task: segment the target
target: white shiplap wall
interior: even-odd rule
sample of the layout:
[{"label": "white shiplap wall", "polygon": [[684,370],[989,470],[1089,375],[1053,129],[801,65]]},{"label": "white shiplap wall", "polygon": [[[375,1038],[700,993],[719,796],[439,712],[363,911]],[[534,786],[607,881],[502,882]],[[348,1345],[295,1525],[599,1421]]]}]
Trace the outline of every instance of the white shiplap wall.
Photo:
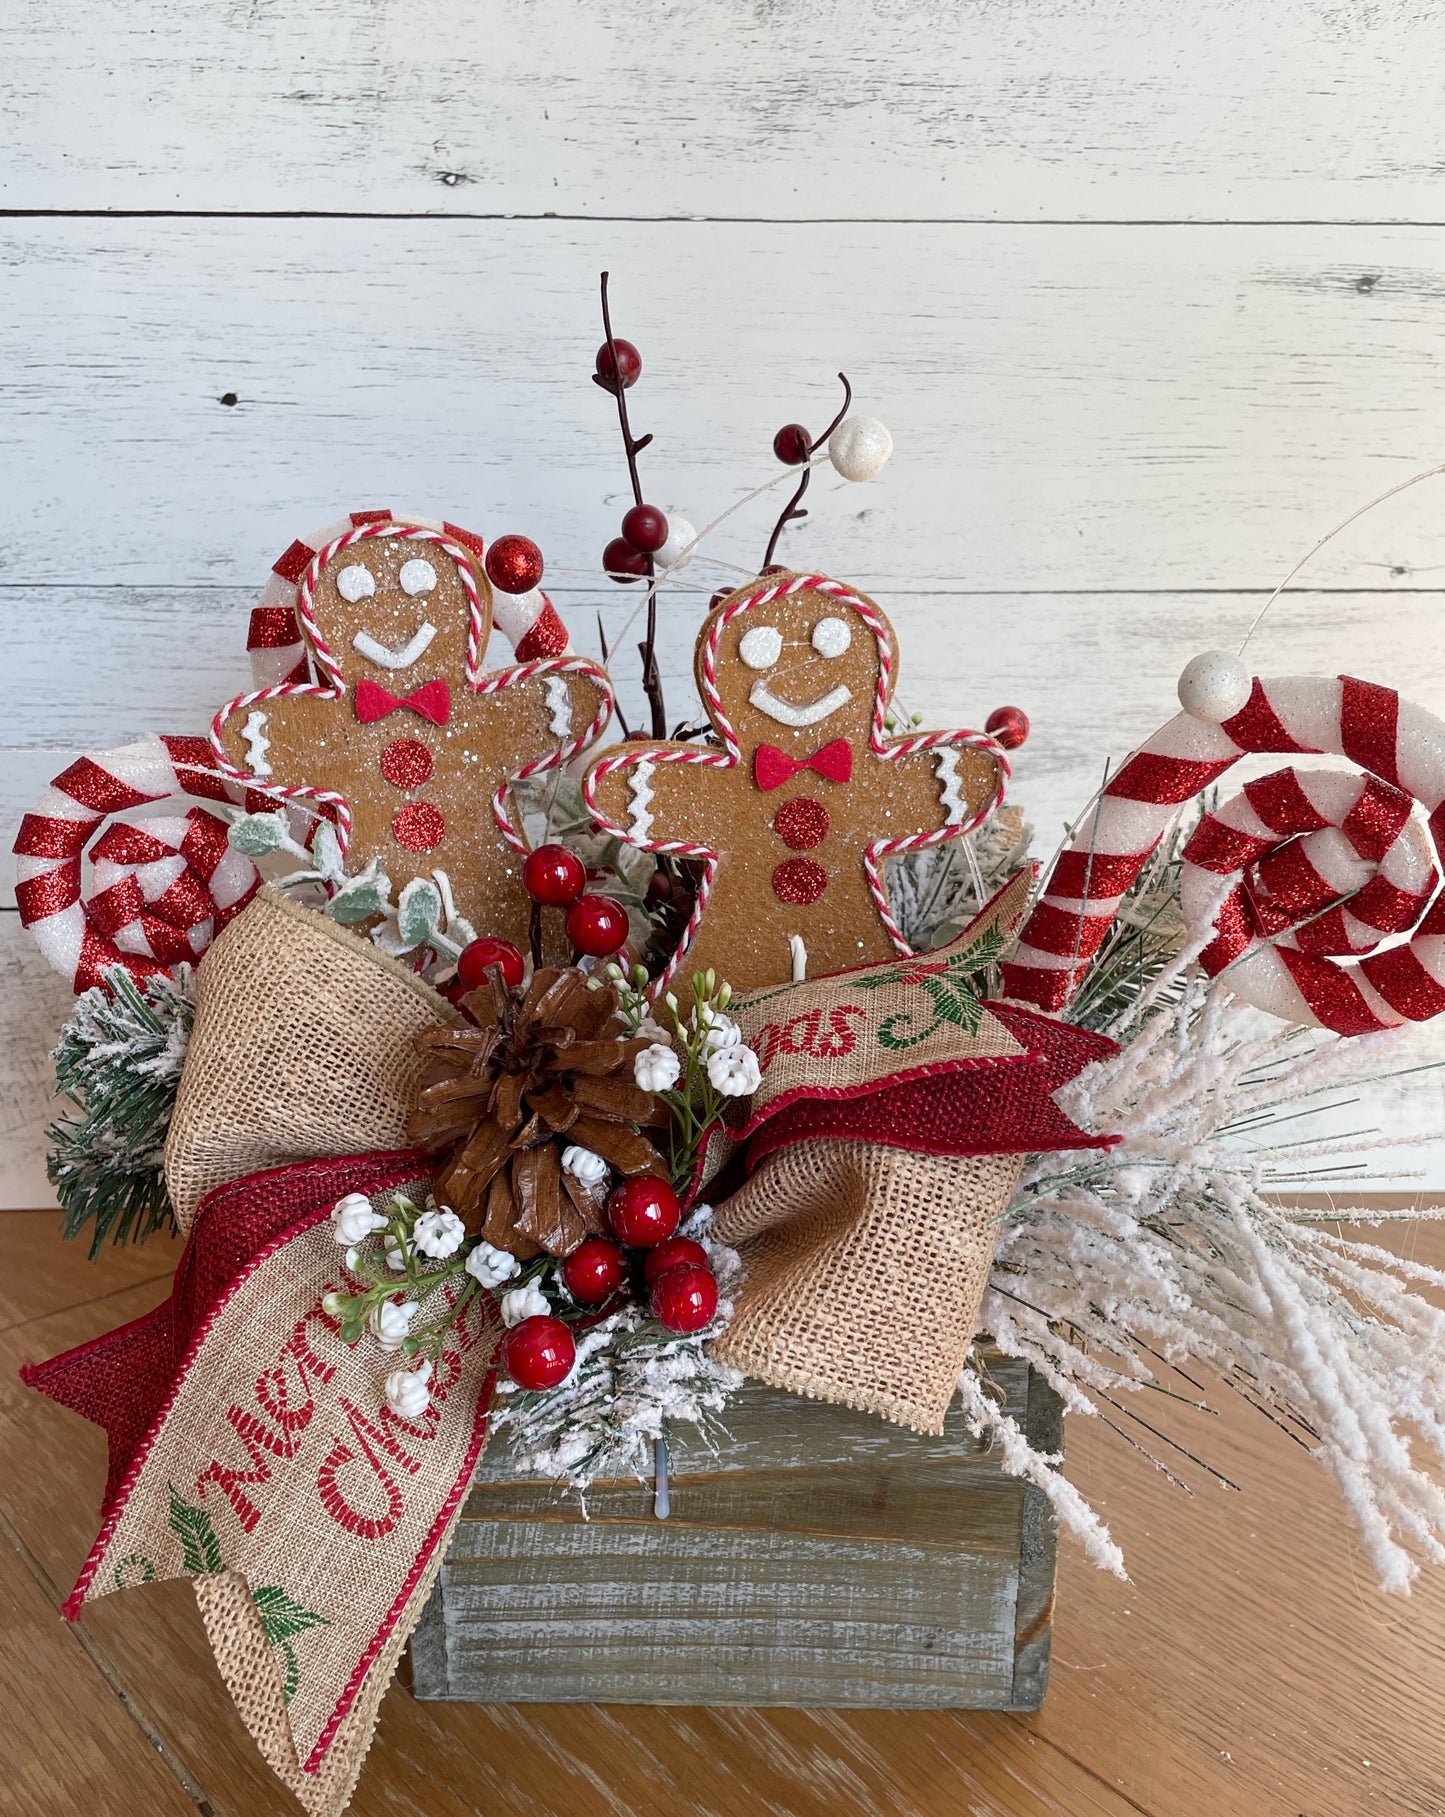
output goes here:
[{"label": "white shiplap wall", "polygon": [[[830,416],[840,366],[898,440],[894,463],[866,489],[819,481],[785,551],[866,586],[901,629],[904,698],[933,724],[975,723],[1006,699],[1034,717],[1016,786],[1047,843],[1103,769],[1168,713],[1177,669],[1197,647],[1235,639],[1261,595],[1330,522],[1445,451],[1439,328],[1445,261],[1440,183],[1445,16],[1422,0],[1165,8],[1146,0],[830,0],[781,8],[755,0],[621,0],[603,11],[556,0],[103,1],[76,17],[38,0],[14,0],[1,17],[0,620],[7,655],[0,812],[5,831],[72,754],[152,730],[195,730],[244,678],[245,612],[279,549],[354,504],[391,503],[539,538],[580,646],[595,651],[595,609],[614,638],[633,600],[586,577],[614,526],[625,481],[606,398],[589,384],[597,270],[611,267],[618,329],[643,346],[648,373],[633,397],[651,496],[700,523],[771,471],[768,444],[778,422]],[[1351,668],[1445,708],[1441,492],[1424,488],[1367,520],[1325,551],[1255,649],[1263,671]],[[10,911],[0,914],[0,1149],[5,1202],[39,1203],[46,1050],[66,999],[35,963]],[[666,608],[664,666],[672,707],[687,710],[695,601],[680,595]],[[754,505],[716,539],[723,559],[756,565],[769,518]],[[1440,1091],[1430,1085],[1418,1116],[1439,1121]]]}]

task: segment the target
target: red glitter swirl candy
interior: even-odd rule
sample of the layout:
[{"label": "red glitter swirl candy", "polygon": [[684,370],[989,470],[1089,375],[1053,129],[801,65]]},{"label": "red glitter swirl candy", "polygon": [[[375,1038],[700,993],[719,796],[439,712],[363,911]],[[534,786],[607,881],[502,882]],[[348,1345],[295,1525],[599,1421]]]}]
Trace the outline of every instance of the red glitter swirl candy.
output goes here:
[{"label": "red glitter swirl candy", "polygon": [[[248,902],[260,883],[254,864],[228,847],[226,823],[203,808],[131,823],[107,818],[144,806],[181,798],[244,802],[246,791],[217,774],[205,738],[151,736],[117,750],[80,757],[55,779],[20,827],[13,849],[17,855],[17,902],[23,924],[31,930],[50,965],[71,978],[77,993],[98,983],[105,968],[118,963],[140,979],[181,962],[197,960],[221,928]],[[91,862],[90,890],[82,874],[82,857]]]},{"label": "red glitter swirl candy", "polygon": [[[1331,753],[1352,759],[1364,775],[1284,768],[1254,782],[1202,820],[1184,849],[1179,894],[1192,937],[1208,937],[1200,963],[1243,999],[1284,1019],[1352,1036],[1445,1012],[1445,905],[1436,898],[1445,805],[1445,723],[1387,689],[1352,678],[1303,677],[1254,682],[1245,704],[1220,724],[1183,712],[1127,760],[1058,861],[1003,973],[1006,993],[1057,1011],[1070,1001],[1113,922],[1121,897],[1139,876],[1175,811],[1249,753]],[[1428,835],[1413,807],[1418,802],[1429,818]]]}]

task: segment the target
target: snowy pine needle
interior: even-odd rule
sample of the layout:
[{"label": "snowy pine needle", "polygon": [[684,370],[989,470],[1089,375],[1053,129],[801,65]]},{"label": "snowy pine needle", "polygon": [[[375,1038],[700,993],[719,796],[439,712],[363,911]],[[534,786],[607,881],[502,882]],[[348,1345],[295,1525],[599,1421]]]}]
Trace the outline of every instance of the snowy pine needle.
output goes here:
[{"label": "snowy pine needle", "polygon": [[116,1244],[142,1241],[162,1227],[175,1228],[162,1170],[165,1140],[194,1016],[194,988],[190,967],[180,966],[177,977],[158,975],[138,982],[119,964],[106,969],[103,983],[82,993],[54,1051],[58,1092],[68,1095],[72,1108],[51,1127],[47,1171],[64,1212],[63,1235],[72,1238],[91,1226],[90,1258],[95,1261],[108,1236]]},{"label": "snowy pine needle", "polygon": [[[1137,964],[1120,961],[1092,1001],[1119,1013],[1104,1025],[1123,1045],[1059,1094],[1060,1105],[1085,1128],[1122,1137],[1114,1149],[1043,1155],[1029,1162],[1005,1221],[980,1323],[1004,1354],[1027,1360],[1056,1389],[1070,1412],[1106,1420],[1144,1389],[1163,1386],[1167,1369],[1204,1368],[1291,1431],[1335,1477],[1384,1589],[1407,1592],[1422,1560],[1445,1561],[1445,1496],[1436,1478],[1445,1464],[1445,1314],[1418,1289],[1445,1289],[1445,1274],[1321,1227],[1318,1213],[1292,1212],[1265,1196],[1306,1177],[1313,1186],[1346,1183],[1352,1154],[1381,1146],[1380,1138],[1312,1136],[1309,1111],[1328,1106],[1341,1087],[1395,1075],[1411,1037],[1405,1029],[1346,1041],[1264,1018],[1194,972],[1188,948],[1165,964],[1156,945],[1133,938]],[[1123,1575],[1122,1555],[1052,1458],[1034,1454],[967,1370],[959,1386],[971,1428],[999,1440],[1005,1469],[1035,1481],[1096,1562]],[[1370,1208],[1338,1205],[1332,1217],[1370,1221]],[[1417,1130],[1398,1145],[1434,1142],[1445,1132]],[[1130,1440],[1161,1469],[1166,1464],[1132,1431]],[[1168,889],[1167,863],[1153,886]],[[1133,919],[1151,926],[1146,903]]]}]

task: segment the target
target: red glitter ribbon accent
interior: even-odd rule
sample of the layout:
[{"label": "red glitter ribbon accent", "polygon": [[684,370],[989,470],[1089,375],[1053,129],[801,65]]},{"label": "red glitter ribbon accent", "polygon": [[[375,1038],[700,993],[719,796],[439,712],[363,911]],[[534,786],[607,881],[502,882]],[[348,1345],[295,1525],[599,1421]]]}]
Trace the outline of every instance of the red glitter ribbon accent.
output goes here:
[{"label": "red glitter ribbon accent", "polygon": [[303,636],[293,607],[254,607],[250,616],[247,643],[248,652],[261,649],[288,648],[301,642]]},{"label": "red glitter ribbon accent", "polygon": [[22,923],[26,926],[61,912],[80,899],[80,861],[74,860],[38,877],[18,881],[16,885],[17,905]]},{"label": "red glitter ribbon accent", "polygon": [[106,816],[140,806],[162,798],[158,795],[144,793],[119,779],[88,757],[81,757],[58,776],[52,785],[95,814]]},{"label": "red glitter ribbon accent", "polygon": [[81,821],[65,819],[28,812],[22,819],[12,850],[18,855],[57,859],[79,857],[89,835],[100,822],[99,817]]},{"label": "red glitter ribbon accent", "polygon": [[1394,691],[1347,676],[1342,676],[1342,741],[1345,754],[1355,763],[1392,783],[1398,784],[1397,742],[1399,697]]},{"label": "red glitter ribbon accent", "polygon": [[563,655],[568,647],[568,633],[551,602],[547,600],[537,618],[518,642],[514,653],[519,663]]}]

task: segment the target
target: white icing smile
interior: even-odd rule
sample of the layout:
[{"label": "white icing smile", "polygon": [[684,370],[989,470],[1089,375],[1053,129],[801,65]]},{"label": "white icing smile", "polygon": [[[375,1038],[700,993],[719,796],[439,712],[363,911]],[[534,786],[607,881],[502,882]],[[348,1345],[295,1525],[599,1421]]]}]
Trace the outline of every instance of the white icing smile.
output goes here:
[{"label": "white icing smile", "polygon": [[750,704],[778,723],[791,728],[805,728],[818,724],[839,710],[852,699],[850,688],[841,684],[808,704],[799,706],[775,696],[761,679],[752,688],[749,695]]},{"label": "white icing smile", "polygon": [[390,671],[401,671],[414,665],[426,651],[436,634],[436,627],[425,621],[408,641],[394,648],[388,648],[364,630],[356,632],[352,640],[353,648],[371,663]]}]

